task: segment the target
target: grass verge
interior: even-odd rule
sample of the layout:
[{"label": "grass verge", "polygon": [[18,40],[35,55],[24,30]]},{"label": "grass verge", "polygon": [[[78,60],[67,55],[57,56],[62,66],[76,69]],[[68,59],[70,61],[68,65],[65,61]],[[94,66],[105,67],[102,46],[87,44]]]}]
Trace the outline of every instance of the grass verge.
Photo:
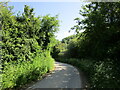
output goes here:
[{"label": "grass verge", "polygon": [[[47,55],[45,52],[43,56],[43,54],[35,57],[32,61],[28,61],[18,62],[12,61],[8,63],[6,63],[6,64],[3,71],[2,72],[2,80],[1,89],[13,89],[19,87],[21,87],[27,83],[28,83],[35,80],[40,79],[41,79],[43,75],[44,75],[48,72],[49,72],[54,69],[54,59],[50,57],[52,56],[48,55],[47,57]],[[45,55],[45,53],[46,54],[46,58]]]}]

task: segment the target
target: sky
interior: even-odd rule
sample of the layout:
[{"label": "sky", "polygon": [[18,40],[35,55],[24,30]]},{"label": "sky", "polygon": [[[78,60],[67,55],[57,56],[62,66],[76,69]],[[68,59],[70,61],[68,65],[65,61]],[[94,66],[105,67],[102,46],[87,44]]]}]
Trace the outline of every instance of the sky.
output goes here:
[{"label": "sky", "polygon": [[59,31],[54,35],[56,35],[56,39],[61,40],[66,37],[71,35],[75,34],[75,31],[71,31],[69,34],[69,30],[77,23],[73,20],[78,17],[82,18],[79,14],[79,10],[80,10],[82,5],[87,4],[84,2],[9,2],[8,6],[9,5],[10,6],[14,6],[13,12],[17,13],[18,11],[23,12],[24,8],[24,5],[28,5],[32,8],[34,8],[34,12],[37,17],[39,15],[42,16],[49,14],[51,15],[49,16],[54,16],[58,15],[58,18],[60,22]]}]

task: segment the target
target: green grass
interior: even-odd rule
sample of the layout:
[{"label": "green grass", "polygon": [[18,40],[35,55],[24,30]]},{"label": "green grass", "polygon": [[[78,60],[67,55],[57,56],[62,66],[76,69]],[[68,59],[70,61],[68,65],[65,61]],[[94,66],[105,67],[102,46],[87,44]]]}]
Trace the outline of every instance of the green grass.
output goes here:
[{"label": "green grass", "polygon": [[13,61],[5,64],[7,65],[5,66],[3,71],[1,75],[2,75],[2,82],[1,89],[5,89],[10,88],[8,89],[12,88],[19,87],[29,82],[34,80],[41,79],[42,76],[48,72],[52,70],[53,70],[54,66],[54,59],[52,59],[48,54],[48,57],[46,53],[46,58],[43,54],[38,56],[37,56],[32,60],[34,61],[15,62]]}]

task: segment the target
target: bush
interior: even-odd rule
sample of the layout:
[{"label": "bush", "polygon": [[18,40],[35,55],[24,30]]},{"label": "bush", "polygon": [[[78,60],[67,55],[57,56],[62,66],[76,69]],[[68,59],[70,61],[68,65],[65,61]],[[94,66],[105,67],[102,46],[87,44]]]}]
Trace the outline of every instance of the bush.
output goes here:
[{"label": "bush", "polygon": [[1,83],[2,81],[1,89],[8,89],[16,87],[18,87],[25,84],[26,83],[31,81],[43,77],[41,76],[48,72],[54,68],[54,59],[51,58],[50,53],[50,52],[52,48],[56,43],[54,33],[59,29],[57,29],[59,25],[58,24],[57,15],[56,17],[52,17],[48,15],[41,17],[35,17],[34,12],[33,14],[34,9],[29,7],[30,6],[25,5],[24,12],[20,15],[18,14],[17,16],[13,15],[11,7],[7,6],[7,3],[0,3],[0,18],[2,26],[2,33],[1,38],[2,36],[2,41],[0,41],[0,45],[2,46],[2,50],[0,50],[2,52],[2,56],[1,60],[2,64],[1,63],[2,69],[2,73],[0,73],[0,77],[1,75],[2,77]]},{"label": "bush", "polygon": [[119,81],[120,75],[119,77],[115,74],[118,74],[118,72],[116,72],[116,68],[113,63],[114,62],[109,61],[105,62],[102,61],[98,62],[94,65],[94,71],[95,71],[91,78],[91,85],[92,87],[103,88],[120,88],[119,84],[120,86],[120,79]]},{"label": "bush", "polygon": [[[54,66],[54,59],[53,59],[49,56],[47,56],[48,54],[45,52],[40,55],[35,57],[33,61],[22,62],[18,61],[20,62],[10,62],[5,64],[6,66],[4,68],[2,75],[2,84],[1,88],[3,89],[8,88],[12,88],[17,86],[18,87],[27,83],[33,80],[40,79],[41,79],[42,76],[46,73],[52,70],[53,70]],[[47,57],[43,56],[46,55]]]},{"label": "bush", "polygon": [[77,67],[83,71],[85,72],[85,73],[88,77],[88,81],[90,85],[89,89],[90,88],[120,88],[120,77],[117,71],[115,70],[117,70],[113,62],[109,60],[103,61],[96,62],[95,60],[89,59],[80,59],[82,60],[78,59],[73,58],[69,59],[60,59],[60,62],[68,63],[73,65]]}]

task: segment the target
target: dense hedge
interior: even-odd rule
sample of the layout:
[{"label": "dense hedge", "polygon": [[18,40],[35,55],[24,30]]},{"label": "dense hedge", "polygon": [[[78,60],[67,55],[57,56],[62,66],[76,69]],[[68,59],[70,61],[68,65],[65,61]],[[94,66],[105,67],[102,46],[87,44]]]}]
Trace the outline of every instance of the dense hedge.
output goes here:
[{"label": "dense hedge", "polygon": [[54,68],[54,60],[51,58],[50,53],[52,49],[52,48],[55,44],[56,43],[54,33],[55,32],[58,30],[58,24],[57,15],[56,17],[52,17],[49,15],[48,15],[41,17],[35,17],[35,14],[33,13],[34,9],[29,7],[30,6],[25,5],[24,12],[21,14],[13,15],[12,8],[7,5],[7,3],[0,3],[0,18],[2,26],[2,41],[0,41],[0,44],[2,48],[1,50],[2,52],[2,59],[1,57],[2,73],[0,74],[2,77],[2,89],[15,87],[20,86],[28,82],[29,81],[34,80],[40,77],[44,74],[48,72]]},{"label": "dense hedge", "polygon": [[49,55],[46,52],[40,55],[35,57],[33,61],[21,62],[12,62],[14,61],[5,64],[6,66],[4,68],[2,76],[2,86],[0,87],[5,88],[11,88],[20,86],[25,84],[29,82],[34,80],[41,79],[43,75],[51,70],[53,70],[54,66],[53,67],[54,63],[54,58],[53,60],[50,56],[44,57],[44,55]]}]

